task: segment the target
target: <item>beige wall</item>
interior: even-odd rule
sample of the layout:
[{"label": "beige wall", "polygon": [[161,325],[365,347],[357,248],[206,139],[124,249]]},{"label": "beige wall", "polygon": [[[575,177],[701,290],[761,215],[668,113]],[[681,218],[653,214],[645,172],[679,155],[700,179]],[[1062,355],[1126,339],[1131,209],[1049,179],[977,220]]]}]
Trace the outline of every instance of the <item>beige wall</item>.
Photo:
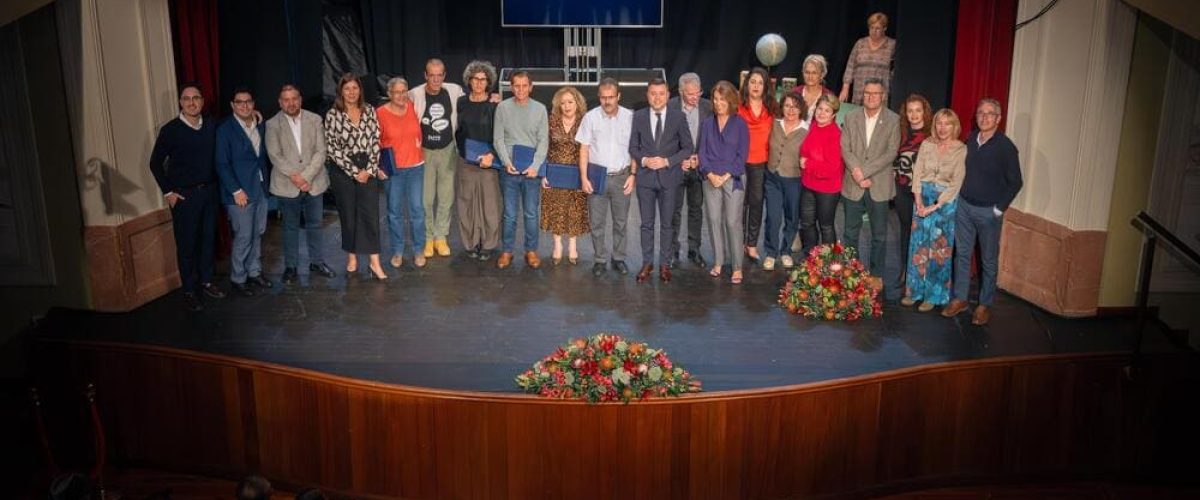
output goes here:
[{"label": "beige wall", "polygon": [[1136,280],[1143,236],[1129,224],[1133,215],[1147,207],[1154,162],[1171,38],[1171,29],[1160,21],[1142,14],[1137,25],[1131,69],[1117,160],[1101,282],[1100,307],[1125,307],[1134,305]]}]

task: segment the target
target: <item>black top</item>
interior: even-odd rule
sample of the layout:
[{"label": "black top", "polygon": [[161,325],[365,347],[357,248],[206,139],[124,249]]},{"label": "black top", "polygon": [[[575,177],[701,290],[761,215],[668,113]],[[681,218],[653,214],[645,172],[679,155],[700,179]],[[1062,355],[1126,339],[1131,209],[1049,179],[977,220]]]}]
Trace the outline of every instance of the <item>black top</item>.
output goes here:
[{"label": "black top", "polygon": [[454,140],[452,126],[450,122],[452,109],[450,99],[447,91],[443,90],[434,96],[426,92],[426,105],[424,113],[421,118],[422,138],[422,147],[429,149],[441,149],[447,146]]},{"label": "black top", "polygon": [[959,196],[968,203],[978,206],[994,206],[1002,211],[1006,210],[1023,185],[1017,148],[1004,134],[998,131],[981,147],[978,143],[978,131],[973,131],[966,141],[967,151],[965,162],[965,175]]},{"label": "black top", "polygon": [[468,138],[491,144],[493,140],[493,123],[496,104],[486,100],[482,102],[472,102],[467,95],[459,97],[457,104],[458,124],[455,137],[460,155],[465,155],[465,139]]},{"label": "black top", "polygon": [[163,194],[216,182],[215,165],[215,122],[211,118],[205,117],[199,130],[194,129],[177,117],[163,125],[160,129],[150,159],[150,169]]}]

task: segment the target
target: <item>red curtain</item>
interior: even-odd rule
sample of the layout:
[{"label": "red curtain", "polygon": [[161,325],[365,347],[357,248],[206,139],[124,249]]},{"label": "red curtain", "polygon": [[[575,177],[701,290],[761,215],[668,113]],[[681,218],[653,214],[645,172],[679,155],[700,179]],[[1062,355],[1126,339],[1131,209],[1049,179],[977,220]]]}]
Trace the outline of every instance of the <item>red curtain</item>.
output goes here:
[{"label": "red curtain", "polygon": [[[989,97],[999,100],[1006,118],[1006,113],[1013,56],[1017,7],[1017,0],[963,0],[959,2],[951,106],[962,121],[964,138],[973,125],[975,107],[980,98]],[[1001,121],[1000,129],[1004,130],[1005,122]]]},{"label": "red curtain", "polygon": [[174,52],[176,63],[177,80],[181,83],[192,81],[199,82],[203,88],[205,103],[204,111],[206,115],[215,117],[219,114],[221,101],[219,93],[219,46],[217,0],[172,0],[172,26],[175,43]]}]

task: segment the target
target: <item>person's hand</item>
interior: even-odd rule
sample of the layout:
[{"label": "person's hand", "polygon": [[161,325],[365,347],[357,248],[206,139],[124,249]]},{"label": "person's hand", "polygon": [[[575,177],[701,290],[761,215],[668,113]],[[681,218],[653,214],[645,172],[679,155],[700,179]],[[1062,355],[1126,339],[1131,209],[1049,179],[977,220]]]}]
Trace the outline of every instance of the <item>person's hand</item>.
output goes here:
[{"label": "person's hand", "polygon": [[479,164],[480,168],[489,168],[492,166],[494,159],[494,155],[491,153],[487,153],[480,156],[479,159]]},{"label": "person's hand", "polygon": [[522,173],[528,178],[536,178],[538,175],[538,168],[534,166],[531,166]]},{"label": "person's hand", "polygon": [[721,176],[713,173],[709,173],[707,177],[710,183],[716,188],[720,188],[724,182],[724,178]]},{"label": "person's hand", "polygon": [[305,181],[302,186],[298,186],[298,189],[302,192],[309,192],[311,189],[311,185],[309,182]]},{"label": "person's hand", "polygon": [[492,92],[489,98],[489,102],[493,103],[497,103],[501,102],[501,95],[498,93],[493,93]]},{"label": "person's hand", "polygon": [[371,175],[369,171],[365,170],[361,170],[356,174],[354,176],[355,180],[359,183],[364,184],[370,179]]},{"label": "person's hand", "polygon": [[507,174],[514,175],[518,175],[521,173],[515,169],[511,164],[506,164],[505,166],[505,170]]},{"label": "person's hand", "polygon": [[551,187],[548,181],[548,179],[542,177],[541,181],[541,185],[543,189],[548,189]]},{"label": "person's hand", "polygon": [[248,196],[244,191],[240,190],[232,194],[235,202],[238,207],[246,207],[248,204]]},{"label": "person's hand", "polygon": [[589,179],[586,176],[581,179],[581,189],[584,193],[589,194],[593,194],[594,189]]},{"label": "person's hand", "polygon": [[184,197],[176,193],[168,193],[165,197],[170,208],[172,208],[181,200],[185,199]]},{"label": "person's hand", "polygon": [[806,157],[801,157],[800,160],[800,169],[804,170],[806,162]]},{"label": "person's hand", "polygon": [[849,90],[847,86],[844,86],[840,93],[838,97],[840,102],[848,102],[849,98]]},{"label": "person's hand", "polygon": [[869,179],[864,179],[858,183],[862,189],[869,189],[872,185],[872,181]]},{"label": "person's hand", "polygon": [[864,179],[864,175],[859,167],[854,167],[852,170],[852,178],[857,182],[861,183]]},{"label": "person's hand", "polygon": [[636,176],[632,175],[628,175],[626,179],[623,186],[623,194],[627,195],[631,194],[635,186],[636,182]]},{"label": "person's hand", "polygon": [[300,172],[294,172],[289,176],[292,183],[298,188],[302,187],[304,185],[308,183]]},{"label": "person's hand", "polygon": [[387,180],[388,178],[387,174],[381,169],[377,171],[376,176],[379,180]]}]

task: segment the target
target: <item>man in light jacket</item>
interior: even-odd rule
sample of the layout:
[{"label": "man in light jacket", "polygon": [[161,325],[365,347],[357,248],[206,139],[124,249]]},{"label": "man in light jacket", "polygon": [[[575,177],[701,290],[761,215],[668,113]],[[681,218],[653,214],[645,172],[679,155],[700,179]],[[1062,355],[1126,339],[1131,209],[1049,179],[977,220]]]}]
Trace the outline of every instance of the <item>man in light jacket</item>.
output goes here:
[{"label": "man in light jacket", "polygon": [[410,99],[420,121],[422,132],[422,146],[425,163],[423,203],[426,216],[426,242],[423,252],[427,259],[435,254],[449,257],[450,251],[447,241],[450,225],[451,210],[454,199],[454,180],[457,163],[457,153],[454,133],[457,122],[456,102],[464,93],[462,87],[455,83],[445,82],[446,70],[444,63],[438,58],[427,60],[425,72],[426,83],[409,90]]}]

